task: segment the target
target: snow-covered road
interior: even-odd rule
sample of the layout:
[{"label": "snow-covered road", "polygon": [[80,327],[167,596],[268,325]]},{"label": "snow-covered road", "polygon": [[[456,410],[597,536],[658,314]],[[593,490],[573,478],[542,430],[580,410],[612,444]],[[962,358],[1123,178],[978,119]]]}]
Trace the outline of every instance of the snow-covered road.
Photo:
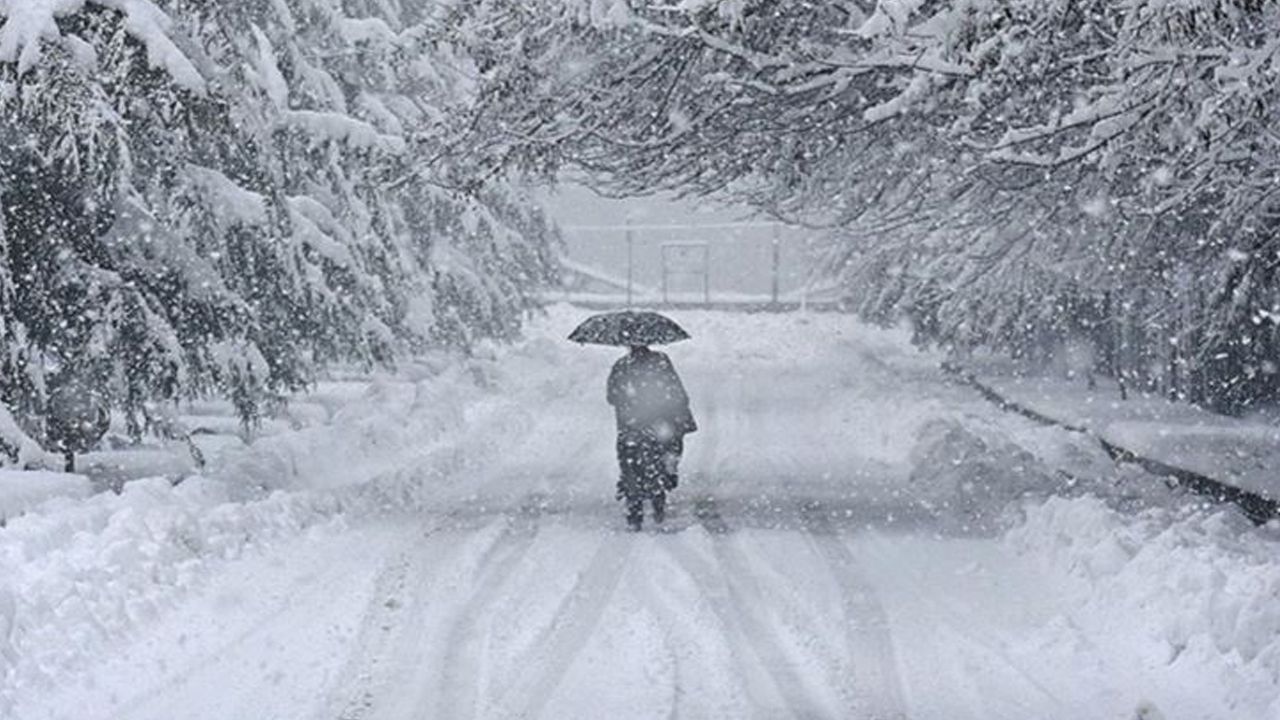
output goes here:
[{"label": "snow-covered road", "polygon": [[[1052,469],[1103,473],[1106,462],[1080,438],[1000,415],[969,390],[946,382],[933,358],[913,353],[900,333],[868,330],[841,316],[681,315],[696,340],[669,350],[689,389],[702,430],[689,440],[681,484],[666,526],[629,534],[613,498],[612,420],[602,386],[613,352],[558,343],[578,316],[559,307],[533,331],[533,339],[470,377],[486,388],[428,448],[392,433],[379,447],[375,470],[318,468],[313,486],[289,486],[275,497],[327,493],[389,478],[412,487],[408,507],[384,501],[328,510],[325,519],[253,546],[239,558],[211,564],[203,578],[100,644],[86,660],[23,675],[44,679],[9,689],[13,719],[402,720],[430,718],[813,718],[1013,719],[1262,718],[1277,712],[1273,654],[1241,659],[1188,632],[1182,647],[1165,637],[1170,614],[1125,596],[1118,580],[1141,550],[1122,517],[1093,499],[1035,501],[1019,520],[998,513],[1014,495],[1061,480]],[[397,393],[392,385],[355,402],[391,407],[406,429],[450,398]],[[342,461],[316,442],[317,466]],[[1063,527],[1080,536],[1058,544],[1052,531]]]}]

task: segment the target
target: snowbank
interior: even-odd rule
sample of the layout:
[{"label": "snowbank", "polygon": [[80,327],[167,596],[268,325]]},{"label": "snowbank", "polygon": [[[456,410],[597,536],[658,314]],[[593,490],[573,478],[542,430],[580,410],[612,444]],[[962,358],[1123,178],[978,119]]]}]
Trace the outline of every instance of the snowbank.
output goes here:
[{"label": "snowbank", "polygon": [[139,479],[162,477],[175,484],[198,473],[198,467],[190,449],[185,443],[169,442],[136,446],[130,445],[113,449],[96,450],[77,456],[76,470],[90,478],[96,490],[118,492],[125,484]]},{"label": "snowbank", "polygon": [[1280,497],[1280,426],[1222,416],[1184,403],[1175,403],[1158,396],[1132,393],[1129,399],[1121,400],[1118,389],[1107,380],[1099,380],[1098,389],[1090,389],[1082,383],[1047,377],[1014,377],[981,370],[975,377],[1003,397],[1070,427],[1080,428],[1126,450],[1176,468],[1181,468],[1268,498]]},{"label": "snowbank", "polygon": [[99,494],[84,502],[54,501],[11,522],[0,534],[0,670],[0,715],[18,693],[47,687],[61,673],[77,667],[107,640],[120,637],[135,625],[157,616],[179,593],[198,583],[212,563],[238,556],[263,539],[294,533],[327,517],[329,508],[317,500],[280,495],[253,504],[226,503],[226,490],[213,481],[194,480],[175,487],[162,478],[129,483],[121,495]]},{"label": "snowbank", "polygon": [[[357,393],[349,382],[321,388],[317,401],[329,418],[325,424],[277,434],[249,446],[231,446],[212,461],[207,477],[193,477],[176,486],[164,478],[128,482],[120,495],[105,493],[78,499],[51,499],[0,529],[0,718],[18,698],[36,696],[144,623],[159,616],[224,563],[270,543],[306,532],[326,532],[378,514],[410,512],[435,504],[451,490],[449,480],[477,460],[493,455],[497,438],[511,438],[530,423],[525,408],[538,407],[565,388],[561,382],[527,385],[521,378],[555,375],[544,369],[563,359],[544,338],[512,348],[487,350],[488,357],[443,359],[402,369],[399,375],[376,378]],[[495,432],[473,432],[478,425],[491,426]]]},{"label": "snowbank", "polygon": [[0,524],[25,512],[50,499],[59,497],[74,498],[85,498],[91,493],[90,481],[82,475],[45,471],[0,469]]},{"label": "snowbank", "polygon": [[[1056,498],[1026,506],[1024,521],[1005,536],[1005,542],[1017,552],[1040,563],[1047,574],[1066,577],[1068,615],[1027,641],[1048,648],[1069,643],[1083,631],[1112,645],[1101,649],[1112,657],[1131,657],[1135,667],[1160,669],[1155,675],[1165,680],[1161,687],[1140,688],[1167,717],[1280,717],[1280,567],[1280,527],[1255,528],[1236,511],[1148,510],[1136,516],[1118,512],[1096,497]],[[1232,708],[1205,707],[1210,695],[1231,698]],[[1227,689],[1227,693],[1202,692],[1207,682]]]},{"label": "snowbank", "polygon": [[992,531],[1010,502],[1029,495],[1046,496],[1062,483],[1052,469],[1025,448],[1001,438],[984,438],[954,419],[931,421],[921,429],[913,452],[911,474],[912,494],[961,531]]}]

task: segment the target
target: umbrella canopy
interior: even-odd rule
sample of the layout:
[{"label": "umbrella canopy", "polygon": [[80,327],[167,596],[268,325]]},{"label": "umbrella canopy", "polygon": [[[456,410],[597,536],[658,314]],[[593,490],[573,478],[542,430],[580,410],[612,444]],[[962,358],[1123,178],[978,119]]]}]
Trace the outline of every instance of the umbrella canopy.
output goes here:
[{"label": "umbrella canopy", "polygon": [[569,336],[570,340],[581,343],[621,346],[669,344],[690,338],[689,334],[670,318],[655,312],[626,310],[597,314],[584,321]]}]

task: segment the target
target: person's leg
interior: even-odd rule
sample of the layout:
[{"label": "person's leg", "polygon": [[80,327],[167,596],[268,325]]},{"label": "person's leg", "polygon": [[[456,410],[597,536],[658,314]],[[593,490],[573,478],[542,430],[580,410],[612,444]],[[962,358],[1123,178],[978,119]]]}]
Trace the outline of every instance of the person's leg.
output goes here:
[{"label": "person's leg", "polygon": [[622,500],[627,496],[629,488],[634,485],[635,452],[635,444],[629,436],[623,433],[619,433],[616,443],[616,452],[619,468],[619,474],[616,486],[616,498]]},{"label": "person's leg", "polygon": [[666,474],[665,459],[668,443],[659,440],[655,437],[646,437],[641,446],[642,450],[641,454],[642,460],[641,474],[644,490],[644,497],[651,501],[653,509],[653,515],[655,522],[663,522],[665,518],[666,502]]},{"label": "person's leg", "polygon": [[634,531],[638,531],[643,527],[644,509],[644,501],[643,496],[639,495],[627,496],[626,503],[627,512],[626,518],[629,528]]},{"label": "person's leg", "polygon": [[620,475],[617,487],[617,498],[624,501],[628,525],[634,530],[639,530],[643,521],[643,507],[645,495],[643,485],[643,448],[640,439],[630,434],[620,434],[617,443],[617,452],[620,470]]},{"label": "person's leg", "polygon": [[655,523],[663,523],[665,519],[666,503],[666,492],[658,492],[651,495],[651,500],[653,508],[653,518]]},{"label": "person's leg", "polygon": [[618,485],[618,497],[626,502],[628,524],[635,530],[642,526],[645,500],[653,501],[655,520],[660,521],[665,515],[665,489],[667,474],[664,462],[668,445],[645,433],[627,433],[619,436],[617,448],[620,468],[620,479]]},{"label": "person's leg", "polygon": [[665,444],[663,458],[663,468],[664,472],[663,487],[667,490],[675,489],[678,484],[678,468],[683,450],[683,436],[677,435]]}]

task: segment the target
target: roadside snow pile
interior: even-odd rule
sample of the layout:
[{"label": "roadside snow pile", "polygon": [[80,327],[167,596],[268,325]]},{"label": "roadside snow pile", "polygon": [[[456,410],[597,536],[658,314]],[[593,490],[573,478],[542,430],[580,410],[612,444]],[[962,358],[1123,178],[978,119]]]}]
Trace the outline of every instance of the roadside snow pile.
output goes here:
[{"label": "roadside snow pile", "polygon": [[[1136,516],[1114,510],[1097,497],[1055,498],[1025,507],[1025,521],[1004,537],[1015,552],[1038,559],[1052,575],[1067,576],[1063,586],[1072,596],[1062,606],[1073,608],[1061,627],[1046,628],[1045,647],[1078,635],[1078,627],[1114,646],[1102,649],[1115,658],[1130,653],[1135,667],[1159,669],[1158,677],[1167,678],[1168,694],[1189,693],[1175,700],[1184,717],[1220,717],[1208,707],[1199,712],[1186,704],[1197,702],[1195,689],[1209,682],[1226,688],[1238,702],[1231,716],[1241,718],[1280,717],[1280,535],[1275,527],[1257,529],[1236,511],[1148,510]],[[1164,703],[1163,708],[1168,713],[1175,707]]]},{"label": "roadside snow pile", "polygon": [[464,369],[451,369],[436,377],[416,367],[415,377],[375,377],[361,397],[336,410],[329,422],[261,438],[251,446],[226,449],[208,475],[225,482],[241,499],[277,490],[331,489],[365,483],[400,463],[404,450],[438,439],[447,429],[460,425],[462,408],[482,392],[468,380]]},{"label": "roadside snow pile", "polygon": [[197,583],[210,563],[240,556],[249,547],[270,538],[293,534],[328,517],[334,506],[320,499],[278,494],[258,503],[226,503],[226,490],[218,483],[199,478],[175,487],[163,478],[128,483],[120,496],[104,492],[85,501],[56,500],[11,522],[0,534],[0,677],[0,716],[12,700],[12,694],[32,686],[43,687],[79,663],[109,639],[118,637],[136,624],[155,617],[180,592]]},{"label": "roadside snow pile", "polygon": [[455,473],[468,462],[489,457],[494,448],[477,446],[505,433],[499,432],[473,433],[475,426],[515,433],[531,424],[530,408],[542,407],[547,400],[568,392],[577,379],[573,374],[548,371],[564,363],[563,351],[544,338],[535,338],[513,348],[479,347],[468,361],[446,360],[404,368],[399,376],[381,376],[371,382],[364,395],[333,411],[329,422],[267,437],[246,448],[232,448],[219,458],[210,476],[227,483],[235,499],[249,499],[267,492],[359,488],[358,493],[372,492],[375,486],[391,494],[427,490],[427,497],[438,496],[439,487],[422,484],[421,471],[439,479]]},{"label": "roadside snow pile", "polygon": [[955,419],[936,419],[928,422],[919,432],[916,445],[912,451],[910,480],[913,496],[946,521],[959,524],[960,529],[968,531],[992,530],[1009,503],[1028,495],[1045,496],[1059,483],[1051,469],[1029,452],[1011,442],[983,438]]},{"label": "roadside snow pile", "polygon": [[332,531],[349,521],[385,513],[411,512],[439,503],[470,464],[495,456],[494,442],[509,440],[529,425],[528,408],[542,407],[564,383],[532,383],[527,380],[558,374],[555,349],[537,340],[515,348],[486,350],[487,356],[434,367],[417,366],[396,377],[375,378],[368,391],[335,409],[328,424],[279,434],[247,447],[230,449],[213,463],[208,477],[195,477],[175,486],[163,478],[129,482],[120,495],[105,493],[79,500],[54,499],[0,528],[0,717],[5,717],[16,697],[30,697],[79,669],[106,646],[127,636],[131,629],[162,614],[224,562],[298,533]]},{"label": "roadside snow pile", "polygon": [[59,497],[82,498],[86,497],[92,492],[89,480],[81,475],[48,471],[20,470],[0,469],[0,525],[50,499]]}]

